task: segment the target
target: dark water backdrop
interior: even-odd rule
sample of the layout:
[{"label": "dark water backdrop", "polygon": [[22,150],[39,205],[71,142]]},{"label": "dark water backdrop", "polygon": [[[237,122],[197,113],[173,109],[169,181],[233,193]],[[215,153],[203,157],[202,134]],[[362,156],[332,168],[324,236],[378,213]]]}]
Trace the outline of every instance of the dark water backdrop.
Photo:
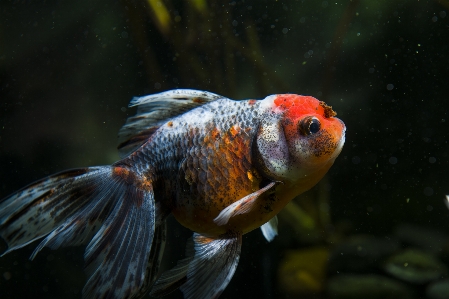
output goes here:
[{"label": "dark water backdrop", "polygon": [[[73,167],[109,164],[117,160],[116,135],[126,118],[135,112],[126,106],[132,97],[175,88],[190,88],[208,90],[234,99],[259,98],[276,93],[295,93],[312,95],[332,105],[347,126],[346,146],[324,181],[280,216],[280,234],[273,243],[267,244],[258,230],[245,236],[240,263],[235,276],[221,298],[351,298],[332,287],[332,279],[344,274],[352,274],[350,286],[370,284],[371,273],[388,280],[377,285],[397,284],[412,298],[434,298],[429,290],[432,283],[445,282],[448,251],[449,212],[444,203],[449,190],[448,148],[449,122],[449,1],[370,1],[366,0],[310,1],[152,1],[54,1],[1,1],[0,7],[0,198],[45,175]],[[68,248],[57,251],[45,250],[32,262],[27,259],[35,244],[0,258],[0,298],[79,298],[84,281],[82,248]],[[437,274],[431,279],[414,283],[388,270],[389,258],[409,248],[427,253],[442,264],[428,266],[428,260],[414,262],[417,269]],[[191,234],[171,220],[171,232],[165,262],[169,268],[184,251],[184,242]],[[312,270],[285,272],[281,266],[290,253],[298,252],[300,261],[305,249],[311,251]],[[346,260],[340,261],[334,256],[343,255],[345,244],[356,251]],[[401,265],[412,263],[408,256]]]}]

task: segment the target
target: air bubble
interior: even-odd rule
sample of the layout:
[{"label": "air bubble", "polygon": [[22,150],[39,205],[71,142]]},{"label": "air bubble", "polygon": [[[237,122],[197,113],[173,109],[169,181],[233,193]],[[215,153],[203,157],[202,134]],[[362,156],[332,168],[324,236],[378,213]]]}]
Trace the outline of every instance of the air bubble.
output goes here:
[{"label": "air bubble", "polygon": [[389,163],[393,165],[397,164],[398,160],[396,157],[390,157],[389,159]]},{"label": "air bubble", "polygon": [[434,194],[434,190],[430,187],[426,187],[425,189],[424,187],[424,195],[429,196],[433,195]]}]

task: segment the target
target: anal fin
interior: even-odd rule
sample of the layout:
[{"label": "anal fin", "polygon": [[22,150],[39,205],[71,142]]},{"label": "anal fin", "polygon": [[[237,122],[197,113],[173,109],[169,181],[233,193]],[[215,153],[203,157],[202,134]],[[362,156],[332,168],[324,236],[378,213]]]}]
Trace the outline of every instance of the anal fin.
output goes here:
[{"label": "anal fin", "polygon": [[239,260],[241,248],[242,238],[241,233],[228,233],[218,238],[210,238],[194,233],[193,238],[188,242],[186,252],[186,258],[178,262],[177,266],[163,274],[155,283],[150,293],[151,296],[158,297],[163,296],[180,287],[185,299],[217,298],[226,287],[234,274]]},{"label": "anal fin", "polygon": [[277,225],[278,227],[278,221],[277,216],[275,216],[266,223],[260,227],[263,235],[268,242],[271,242],[274,238],[274,237],[278,235],[278,230]]}]

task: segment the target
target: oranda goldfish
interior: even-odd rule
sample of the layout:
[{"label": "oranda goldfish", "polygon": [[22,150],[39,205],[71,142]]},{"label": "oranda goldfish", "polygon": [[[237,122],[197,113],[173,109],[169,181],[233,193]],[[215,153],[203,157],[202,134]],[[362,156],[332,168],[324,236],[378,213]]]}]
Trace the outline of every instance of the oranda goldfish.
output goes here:
[{"label": "oranda goldfish", "polygon": [[[151,296],[160,297],[180,287],[185,298],[217,298],[228,284],[234,274],[240,255],[242,235],[260,227],[267,240],[271,241],[277,233],[277,213],[293,198],[314,186],[325,174],[341,151],[345,140],[345,126],[330,106],[312,97],[289,94],[271,95],[262,100],[235,101],[209,92],[193,90],[173,90],[153,95],[134,98],[129,106],[138,106],[137,115],[128,119],[119,133],[119,149],[122,159],[110,166],[89,167],[64,171],[33,183],[2,200],[0,204],[0,235],[7,243],[8,249],[4,254],[44,237],[33,253],[31,259],[45,246],[54,249],[64,246],[86,244],[85,259],[87,282],[83,290],[83,298],[139,298],[149,291]],[[193,237],[188,243],[185,257],[175,267],[156,278],[164,248],[166,233],[165,219],[171,212],[182,225],[194,231]]]}]

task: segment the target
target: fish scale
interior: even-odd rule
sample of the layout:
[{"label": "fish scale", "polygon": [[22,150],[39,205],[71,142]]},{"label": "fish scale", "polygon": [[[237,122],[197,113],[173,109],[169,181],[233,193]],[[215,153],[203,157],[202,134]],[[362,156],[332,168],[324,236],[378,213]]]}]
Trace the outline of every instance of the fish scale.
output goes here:
[{"label": "fish scale", "polygon": [[[180,213],[191,216],[193,212],[187,211],[187,203],[196,209],[200,208],[207,212],[213,209],[218,212],[230,204],[238,197],[252,189],[253,182],[248,179],[247,172],[251,170],[250,151],[250,144],[254,136],[258,123],[253,112],[259,105],[248,105],[248,101],[237,102],[224,99],[215,102],[207,107],[203,107],[187,113],[178,118],[169,125],[167,124],[160,128],[141,149],[141,153],[138,158],[148,161],[158,175],[154,180],[164,180],[164,186],[173,187],[166,181],[171,181],[173,177],[172,173],[175,165],[179,165],[178,181],[175,189],[166,190],[166,198],[175,199],[170,209],[183,209]],[[229,130],[235,125],[242,125],[241,142],[238,147],[229,146],[230,135]],[[190,122],[191,119],[200,119],[203,114],[214,114],[208,121]],[[206,142],[209,130],[217,130],[219,135]],[[229,169],[233,169],[231,177],[228,172],[224,176],[220,169]],[[133,159],[135,165],[141,166],[137,159]],[[148,169],[137,169],[141,173],[145,173]],[[221,182],[217,189],[217,181]],[[221,107],[227,107],[221,110],[217,110]]]}]

